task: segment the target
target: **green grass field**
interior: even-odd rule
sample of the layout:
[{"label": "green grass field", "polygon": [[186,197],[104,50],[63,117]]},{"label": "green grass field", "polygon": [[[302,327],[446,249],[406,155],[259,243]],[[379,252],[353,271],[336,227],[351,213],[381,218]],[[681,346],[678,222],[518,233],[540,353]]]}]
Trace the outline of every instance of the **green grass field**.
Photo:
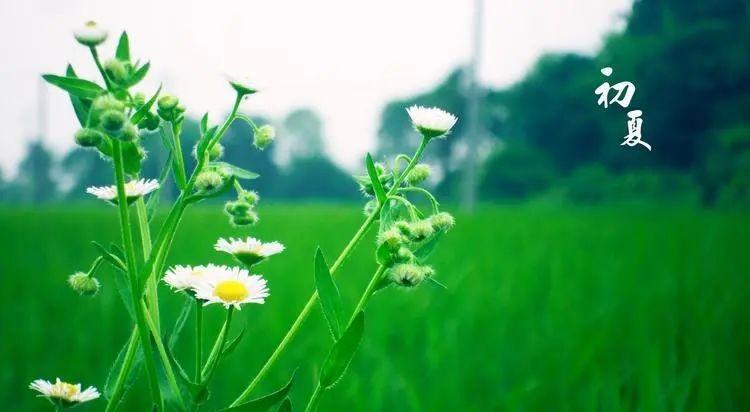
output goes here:
[{"label": "green grass field", "polygon": [[[438,279],[450,288],[445,292],[427,285],[408,291],[391,288],[375,296],[368,310],[364,342],[344,380],[325,395],[320,410],[333,411],[693,411],[750,411],[750,282],[750,216],[655,208],[581,209],[516,206],[484,209],[472,217],[458,215],[457,225],[432,257]],[[101,273],[102,293],[94,298],[77,297],[65,284],[67,274],[87,268],[96,254],[88,241],[108,242],[117,238],[115,208],[0,209],[2,237],[0,304],[0,411],[48,411],[50,406],[26,388],[31,379],[57,377],[102,387],[108,369],[132,328],[114,287],[109,268]],[[363,219],[356,206],[264,206],[260,208],[262,223],[249,231],[230,228],[217,206],[188,211],[168,262],[176,264],[231,263],[228,257],[211,250],[217,236],[250,234],[287,244],[286,252],[257,267],[269,279],[271,296],[265,306],[247,305],[236,319],[248,329],[241,347],[222,364],[207,411],[226,404],[247,384],[312,292],[312,256],[318,243],[332,261]],[[286,381],[294,368],[300,367],[292,398],[296,411],[303,407],[330,342],[320,311],[316,310],[256,395],[269,391]],[[367,238],[337,277],[349,311],[374,270],[372,238]],[[162,286],[162,322],[173,323],[182,298]],[[147,411],[147,390],[141,379],[133,388],[123,411]],[[176,352],[186,368],[192,370],[190,333],[186,333]],[[211,330],[217,329],[224,310],[214,306],[207,310]],[[102,400],[80,407],[82,411],[104,409]]]}]

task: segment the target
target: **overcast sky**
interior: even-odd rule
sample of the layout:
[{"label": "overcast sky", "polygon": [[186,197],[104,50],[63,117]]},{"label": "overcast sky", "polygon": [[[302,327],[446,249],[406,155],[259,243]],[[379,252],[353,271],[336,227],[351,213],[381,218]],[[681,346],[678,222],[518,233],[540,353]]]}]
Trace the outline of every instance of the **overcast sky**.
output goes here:
[{"label": "overcast sky", "polygon": [[[110,29],[110,38],[101,51],[106,56],[112,54],[119,32],[126,28],[130,35],[132,54],[153,62],[149,78],[138,87],[148,93],[163,80],[167,91],[179,96],[193,116],[209,111],[216,119],[230,107],[234,93],[225,83],[225,74],[246,75],[263,91],[243,104],[245,111],[280,117],[296,107],[310,106],[320,113],[325,123],[327,151],[343,166],[350,167],[357,163],[360,154],[373,146],[380,112],[385,102],[429,89],[457,66],[466,62],[470,55],[473,0],[387,0],[369,1],[337,0],[210,1],[172,0],[121,0],[116,2],[85,0],[2,0],[0,7],[0,81],[1,167],[6,174],[12,173],[24,152],[26,141],[38,133],[39,75],[44,72],[63,72],[66,62],[71,62],[81,75],[96,76],[86,49],[76,44],[69,32],[91,18]],[[519,80],[541,54],[550,51],[577,51],[591,54],[599,48],[604,34],[621,29],[632,0],[485,0],[481,81],[492,86],[504,86]],[[64,93],[50,88],[47,92],[49,132],[44,141],[60,155],[71,147],[77,123]]]}]

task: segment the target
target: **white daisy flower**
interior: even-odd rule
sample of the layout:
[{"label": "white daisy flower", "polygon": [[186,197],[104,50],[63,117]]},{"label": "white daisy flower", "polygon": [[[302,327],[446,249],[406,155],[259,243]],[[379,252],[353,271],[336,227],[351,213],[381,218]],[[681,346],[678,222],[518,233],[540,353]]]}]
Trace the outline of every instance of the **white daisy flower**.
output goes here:
[{"label": "white daisy flower", "polygon": [[[131,181],[125,184],[125,190],[127,202],[130,203],[139,197],[144,196],[159,188],[159,181],[152,179],[149,180],[142,179]],[[104,200],[117,205],[117,187],[113,185],[112,186],[98,187],[91,187],[87,188],[86,192],[93,195],[102,200]]]},{"label": "white daisy flower", "polygon": [[269,296],[269,292],[267,286],[267,281],[258,275],[250,275],[247,270],[236,267],[217,267],[216,270],[207,273],[203,280],[197,284],[194,290],[197,298],[205,301],[205,305],[216,303],[222,304],[227,308],[234,306],[237,310],[241,309],[241,304],[250,303],[254,303],[261,304],[265,303],[265,298]]},{"label": "white daisy flower", "polygon": [[406,109],[415,129],[421,133],[425,138],[432,138],[447,135],[457,121],[457,117],[439,108],[435,107],[428,108],[421,106],[414,105]]},{"label": "white daisy flower", "polygon": [[177,291],[180,291],[194,288],[204,279],[212,273],[226,269],[225,267],[211,264],[204,266],[184,266],[178,265],[171,268],[166,272],[163,278],[164,282]]},{"label": "white daisy flower", "polygon": [[75,39],[80,43],[86,46],[93,47],[98,45],[104,42],[108,35],[107,30],[103,28],[93,21],[87,21],[82,27],[75,30],[73,32]]},{"label": "white daisy flower", "polygon": [[214,246],[215,250],[232,254],[236,260],[248,266],[248,267],[258,263],[275,254],[281,253],[285,248],[281,243],[274,241],[275,242],[264,243],[257,239],[252,237],[247,237],[245,240],[233,238],[226,239],[220,238]]},{"label": "white daisy flower", "polygon": [[40,393],[42,397],[48,398],[52,402],[64,407],[73,406],[77,404],[94,400],[100,397],[100,394],[96,388],[91,386],[82,391],[81,384],[72,384],[64,382],[57,378],[54,384],[44,379],[37,379],[30,384],[29,388]]}]

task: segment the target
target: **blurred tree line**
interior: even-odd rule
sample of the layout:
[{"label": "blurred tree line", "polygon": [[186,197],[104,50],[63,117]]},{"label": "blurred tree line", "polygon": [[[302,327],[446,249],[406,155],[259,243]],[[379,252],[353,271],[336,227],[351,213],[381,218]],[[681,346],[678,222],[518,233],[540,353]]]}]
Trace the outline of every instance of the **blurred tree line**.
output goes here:
[{"label": "blurred tree line", "polygon": [[[535,196],[563,196],[573,201],[588,202],[630,198],[691,199],[704,205],[725,204],[750,205],[750,34],[750,0],[636,0],[623,31],[607,37],[601,50],[594,57],[570,53],[544,55],[521,81],[503,90],[484,89],[481,105],[483,174],[480,179],[480,195],[485,199],[520,199]],[[407,149],[415,141],[402,109],[410,104],[439,105],[465,118],[467,86],[460,68],[429,92],[391,103],[384,109],[378,138],[380,155],[390,155]],[[445,194],[458,193],[466,124],[459,122],[453,135],[433,153],[431,161],[444,172],[438,188]],[[629,109],[599,107],[594,90],[604,82],[632,81],[637,88]],[[627,110],[643,110],[643,140],[653,145],[653,151],[620,145],[627,132]],[[608,78],[599,73],[602,67],[613,67],[614,73]]]},{"label": "blurred tree line", "polygon": [[[325,152],[322,121],[314,111],[302,108],[289,113],[280,123],[279,135],[284,136],[263,151],[258,150],[252,146],[252,130],[246,122],[234,121],[222,141],[225,151],[224,160],[260,174],[261,178],[246,183],[248,189],[256,190],[265,198],[290,199],[331,199],[344,200],[358,197],[357,186],[348,173],[342,170],[329,159]],[[98,155],[96,151],[79,148],[74,149],[57,160],[38,138],[29,144],[26,155],[19,166],[19,173],[15,179],[6,182],[0,174],[0,201],[11,203],[27,203],[36,204],[59,201],[70,201],[91,199],[85,192],[87,187],[109,185],[112,180],[112,165]],[[141,136],[148,154],[141,175],[147,178],[157,178],[165,164],[168,154],[157,132]],[[181,136],[186,164],[191,171],[196,162],[191,151],[199,137],[198,119],[187,118]],[[173,199],[177,196],[174,185],[168,183],[162,191],[162,196]],[[258,124],[270,123],[269,119],[254,116],[254,121]]]}]

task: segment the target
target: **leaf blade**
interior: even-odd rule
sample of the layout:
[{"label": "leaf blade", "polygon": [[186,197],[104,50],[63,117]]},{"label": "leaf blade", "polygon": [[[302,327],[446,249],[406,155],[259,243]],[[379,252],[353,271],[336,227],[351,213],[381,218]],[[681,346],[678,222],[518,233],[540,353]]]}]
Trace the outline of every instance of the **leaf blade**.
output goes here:
[{"label": "leaf blade", "polygon": [[105,91],[102,87],[93,82],[75,77],[65,76],[60,76],[52,74],[44,74],[42,76],[45,81],[77,97],[85,99],[93,99],[104,93]]},{"label": "leaf blade", "polygon": [[323,313],[328,325],[330,331],[335,341],[341,337],[341,322],[344,318],[343,311],[343,305],[339,291],[333,279],[320,247],[318,247],[314,259],[314,271],[315,283]]},{"label": "leaf blade", "polygon": [[358,347],[362,337],[364,329],[364,312],[360,311],[338,341],[334,344],[325,361],[321,369],[321,373],[319,382],[321,386],[327,389],[336,384],[344,375]]},{"label": "leaf blade", "polygon": [[219,412],[261,412],[266,411],[287,397],[292,387],[296,374],[296,370],[286,385],[277,391],[270,394],[233,407],[220,410]]},{"label": "leaf blade", "polygon": [[377,171],[370,153],[367,153],[366,158],[366,165],[367,171],[371,181],[375,195],[380,205],[385,204],[387,196],[379,177]]},{"label": "leaf blade", "polygon": [[119,39],[118,44],[116,51],[115,56],[118,60],[125,62],[130,62],[130,54],[129,39],[126,31],[123,31]]}]

